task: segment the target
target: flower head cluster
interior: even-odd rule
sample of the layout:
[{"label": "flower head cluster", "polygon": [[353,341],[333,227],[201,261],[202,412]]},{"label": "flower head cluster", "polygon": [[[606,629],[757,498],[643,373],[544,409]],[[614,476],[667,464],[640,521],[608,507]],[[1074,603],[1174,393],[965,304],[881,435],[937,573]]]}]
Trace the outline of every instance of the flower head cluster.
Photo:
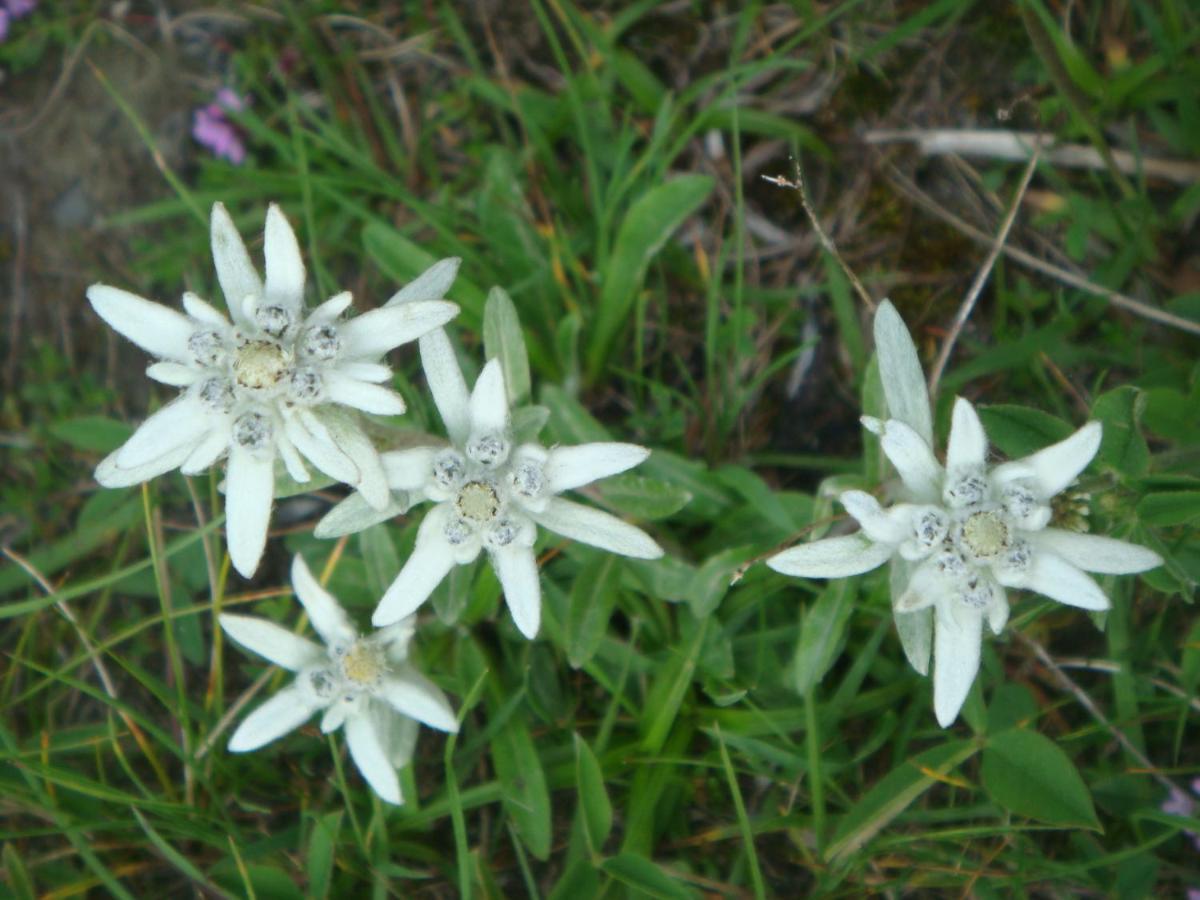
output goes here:
[{"label": "flower head cluster", "polygon": [[355,764],[379,797],[396,805],[403,801],[396,771],[411,759],[419,722],[448,733],[458,731],[457,719],[443,692],[406,661],[414,623],[410,618],[366,636],[358,635],[337,600],[320,586],[299,554],[292,562],[292,585],[324,647],[265,619],[229,614],[220,615],[220,625],[239,645],[298,675],[292,683],[254,710],[237,728],[228,745],[234,753],[255,750],[296,728],[321,711],[320,728],[325,734],[344,727],[347,744]]},{"label": "flower head cluster", "polygon": [[218,203],[212,211],[212,252],[232,321],[192,292],[183,295],[183,314],[120,289],[100,284],[89,287],[88,297],[97,313],[113,328],[160,360],[146,370],[151,378],[181,389],[180,395],[146,420],[126,443],[99,464],[95,478],[109,488],[138,483],[178,467],[186,474],[200,473],[227,456],[226,501],[228,543],[233,566],[248,578],[255,570],[263,552],[275,486],[275,459],[281,458],[291,479],[301,483],[311,480],[306,461],[330,477],[356,487],[369,505],[387,510],[390,495],[379,456],[352,411],[391,415],[404,412],[404,401],[387,386],[392,371],[381,360],[388,351],[446,323],[459,307],[432,295],[344,320],[352,296],[344,291],[309,312],[304,307],[305,270],[293,231],[277,205],[269,207],[265,233],[265,282],[259,276],[226,210]]},{"label": "flower head cluster", "polygon": [[193,114],[192,136],[198,143],[207,148],[217,157],[225,159],[238,166],[245,160],[246,150],[242,136],[235,124],[229,120],[227,113],[242,111],[246,105],[246,100],[229,88],[222,88],[216,94],[213,101],[195,110]]},{"label": "flower head cluster", "polygon": [[930,624],[933,636],[935,715],[944,728],[956,718],[978,670],[983,621],[997,634],[1006,623],[1010,609],[1005,588],[1026,588],[1065,604],[1091,610],[1108,609],[1108,598],[1087,572],[1120,574],[1144,571],[1162,563],[1155,552],[1123,541],[1051,527],[1051,500],[1075,480],[1096,454],[1101,440],[1101,424],[1091,421],[1065,440],[1023,459],[989,468],[987,437],[974,407],[964,398],[956,398],[944,467],[934,455],[929,399],[911,338],[895,309],[885,301],[876,316],[876,339],[881,375],[891,417],[886,422],[864,416],[863,424],[880,438],[882,448],[903,482],[903,500],[886,508],[864,491],[847,491],[840,500],[862,531],[793,547],[770,558],[767,565],[788,575],[829,578],[860,574],[892,560],[900,576],[892,597],[898,625],[913,664],[923,673],[928,665]]},{"label": "flower head cluster", "polygon": [[[434,501],[420,526],[414,551],[383,597],[372,621],[385,626],[414,612],[455,565],[470,563],[486,549],[518,629],[532,639],[539,629],[541,592],[534,547],[538,524],[559,534],[626,556],[651,560],[664,552],[648,534],[610,514],[557,496],[562,492],[632,468],[649,456],[647,449],[627,443],[603,442],[547,449],[535,443],[515,444],[503,372],[498,359],[487,362],[470,394],[444,332],[434,332],[421,339],[422,358],[434,398],[451,439],[451,446],[424,446],[382,454],[388,483],[400,502]],[[333,536],[362,528],[362,504],[352,498],[333,510],[317,527],[317,536]]]}]

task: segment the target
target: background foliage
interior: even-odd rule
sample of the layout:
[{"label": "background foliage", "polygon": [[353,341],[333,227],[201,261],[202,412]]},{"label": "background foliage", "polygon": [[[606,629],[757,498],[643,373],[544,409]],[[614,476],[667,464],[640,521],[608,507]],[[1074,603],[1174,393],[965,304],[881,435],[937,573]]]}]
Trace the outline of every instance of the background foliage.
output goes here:
[{"label": "background foliage", "polygon": [[[0,817],[5,895],[431,896],[781,896],[932,892],[954,895],[1175,895],[1200,886],[1195,802],[1163,805],[1196,778],[1200,628],[1190,606],[1200,571],[1200,370],[1195,332],[1150,321],[1095,289],[1199,321],[1200,16],[1179,1],[846,3],[308,2],[204,7],[45,3],[0,45],[8,147],[0,241],[6,309],[0,591]],[[218,198],[257,236],[268,201],[280,201],[302,236],[314,302],[345,286],[369,309],[441,256],[462,256],[455,332],[471,380],[486,355],[502,355],[516,399],[545,410],[544,443],[620,438],[656,448],[647,465],[596,487],[590,499],[647,525],[669,556],[646,564],[543,537],[544,625],[536,643],[517,636],[487,565],[458,569],[438,593],[417,637],[421,664],[460,704],[465,725],[456,739],[423,733],[401,810],[382,805],[314,724],[251,756],[225,753],[230,722],[283,676],[225,644],[213,626],[218,608],[298,622],[285,565],[299,551],[363,623],[415,538],[415,516],[336,543],[309,534],[337,491],[280,500],[269,554],[252,584],[230,573],[219,530],[218,473],[188,482],[176,473],[139,490],[99,491],[89,473],[167,393],[144,380],[142,354],[106,333],[83,301],[84,286],[100,279],[173,303],[185,288],[218,300],[207,242],[207,207]],[[907,667],[894,634],[883,575],[832,584],[788,580],[752,563],[770,550],[847,525],[833,492],[885,477],[856,420],[879,407],[866,308],[816,238],[793,190],[766,182],[801,161],[816,211],[871,295],[895,300],[930,364],[1020,182],[1021,163],[920,154],[882,129],[1042,128],[1073,144],[1129,151],[1134,167],[1040,164],[1008,243],[1053,270],[1002,257],[958,344],[936,407],[942,435],[955,392],[978,401],[998,455],[1021,455],[1099,417],[1106,442],[1062,516],[1158,548],[1168,565],[1141,578],[1104,579],[1115,608],[1102,620],[1022,595],[1005,636],[985,642],[982,672],[958,724],[944,733],[932,719],[930,683]],[[189,115],[223,85],[246,94],[244,165],[215,160],[188,138]],[[403,348],[396,378],[411,413],[378,429],[385,444],[441,430],[410,348]],[[1148,159],[1179,160],[1184,178],[1148,177]],[[506,289],[521,323],[487,299],[494,285]]]}]

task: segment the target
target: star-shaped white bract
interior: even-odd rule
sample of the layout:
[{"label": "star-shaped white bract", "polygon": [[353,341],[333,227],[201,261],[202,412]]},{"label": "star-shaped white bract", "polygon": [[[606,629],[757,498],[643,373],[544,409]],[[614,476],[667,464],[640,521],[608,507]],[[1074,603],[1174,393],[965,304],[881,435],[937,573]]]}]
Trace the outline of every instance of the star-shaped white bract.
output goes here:
[{"label": "star-shaped white bract", "polygon": [[[414,612],[455,565],[470,563],[485,549],[502,586],[506,602],[521,633],[532,640],[539,629],[541,605],[540,583],[534,547],[538,525],[570,538],[629,557],[655,559],[664,552],[648,534],[612,515],[556,496],[562,492],[632,468],[649,456],[647,449],[627,443],[605,442],[547,449],[531,442],[514,447],[506,388],[499,359],[488,361],[469,395],[448,340],[434,332],[422,339],[422,358],[428,380],[453,446],[426,446],[383,453],[389,486],[415,503],[425,500],[436,502],[419,527],[414,551],[380,602],[372,622],[384,626]],[[317,525],[317,536],[329,537],[364,526],[354,518],[355,500],[350,498]]]},{"label": "star-shaped white bract", "polygon": [[[987,437],[974,407],[963,398],[956,399],[944,467],[939,463],[924,430],[932,431],[924,382],[897,372],[894,361],[904,342],[893,331],[898,325],[911,348],[911,340],[890,303],[880,309],[876,328],[884,387],[904,385],[909,394],[895,399],[888,393],[889,410],[903,410],[909,420],[864,418],[864,426],[880,436],[882,448],[902,479],[904,501],[884,509],[872,495],[857,490],[842,493],[841,502],[862,527],[859,533],[799,545],[767,559],[768,566],[789,575],[827,578],[853,576],[893,560],[904,574],[892,595],[898,623],[924,610],[933,609],[934,707],[943,728],[955,720],[978,670],[983,620],[998,634],[1008,619],[1007,587],[1029,589],[1068,605],[1096,611],[1109,608],[1109,600],[1088,573],[1125,574],[1143,571],[1162,563],[1155,552],[1127,542],[1050,527],[1052,498],[1069,486],[1095,456],[1101,441],[1101,424],[1092,421],[1064,440],[1023,459],[987,468]],[[893,333],[880,336],[880,318]],[[913,347],[910,361],[920,373]]]},{"label": "star-shaped white bract", "polygon": [[300,726],[318,711],[323,711],[320,726],[325,734],[344,726],[347,744],[355,764],[377,794],[391,804],[403,802],[396,770],[411,760],[418,722],[443,731],[457,732],[457,719],[443,692],[406,661],[414,624],[410,618],[365,636],[359,636],[335,598],[317,583],[300,555],[295,556],[292,568],[293,587],[324,647],[265,619],[222,613],[219,624],[237,643],[275,664],[297,673],[296,679],[245,718],[230,739],[229,749],[235,753],[255,750]]},{"label": "star-shaped white bract", "polygon": [[183,295],[184,314],[108,285],[92,285],[86,293],[97,313],[118,332],[161,360],[147,369],[149,377],[182,390],[180,396],[149,417],[123,446],[99,463],[95,476],[103,486],[118,487],[139,483],[177,467],[185,474],[197,474],[227,456],[226,513],[229,551],[234,567],[247,578],[255,572],[264,548],[275,487],[275,460],[278,455],[296,483],[311,480],[304,459],[329,476],[356,487],[369,505],[387,511],[390,499],[380,459],[352,410],[385,415],[401,414],[406,408],[400,396],[387,387],[392,371],[381,361],[388,351],[444,324],[459,311],[440,294],[427,293],[400,307],[382,308],[342,321],[352,299],[344,291],[309,312],[304,307],[305,270],[293,231],[277,205],[269,206],[265,232],[265,282],[260,278],[228,213],[219,202],[212,210],[212,250],[217,273],[233,322],[191,292]]}]

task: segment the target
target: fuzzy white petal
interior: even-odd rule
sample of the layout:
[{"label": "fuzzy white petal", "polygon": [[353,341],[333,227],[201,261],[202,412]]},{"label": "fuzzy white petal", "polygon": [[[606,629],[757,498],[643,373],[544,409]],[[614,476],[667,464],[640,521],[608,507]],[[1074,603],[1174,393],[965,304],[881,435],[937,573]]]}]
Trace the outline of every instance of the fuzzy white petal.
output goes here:
[{"label": "fuzzy white petal", "polygon": [[356,638],[356,633],[345,612],[335,598],[319,584],[312,574],[302,556],[296,553],[291,570],[291,578],[297,597],[309,615],[311,624],[327,645],[351,642]]},{"label": "fuzzy white petal", "polygon": [[547,504],[544,510],[528,515],[542,526],[563,536],[625,556],[643,559],[657,559],[663,555],[663,550],[650,536],[640,529],[608,513],[554,496]]},{"label": "fuzzy white petal", "polygon": [[953,586],[940,573],[933,561],[927,561],[916,568],[913,572],[906,588],[900,596],[894,599],[894,609],[900,613],[912,613],[941,602],[952,602],[954,593]]},{"label": "fuzzy white petal", "polygon": [[917,500],[926,501],[940,498],[943,476],[943,471],[933,454],[931,447],[909,426],[903,422],[894,419],[884,422],[881,439],[882,449],[898,472],[905,485]]},{"label": "fuzzy white petal", "polygon": [[277,665],[294,672],[325,658],[326,652],[316,644],[266,619],[226,613],[219,615],[220,626],[232,639],[245,648]]},{"label": "fuzzy white petal", "polygon": [[385,472],[377,449],[359,425],[357,416],[326,407],[320,414],[331,438],[339,449],[352,461],[357,470],[357,478],[353,483],[369,504],[377,509],[383,509],[389,505],[391,497]]},{"label": "fuzzy white petal", "polygon": [[273,741],[303,724],[319,707],[312,698],[304,694],[297,684],[293,683],[280,691],[248,715],[234,732],[227,748],[234,753],[253,751]]},{"label": "fuzzy white petal", "polygon": [[388,505],[381,509],[376,509],[369,504],[360,493],[354,493],[336,505],[319,521],[314,530],[314,536],[321,539],[327,539],[358,532],[378,523],[386,521],[407,511],[409,504],[403,494],[391,494]]},{"label": "fuzzy white petal", "polygon": [[890,417],[908,425],[931,447],[933,442],[931,409],[927,390],[915,345],[907,328],[895,307],[886,298],[877,309],[874,321],[874,334],[880,374]]},{"label": "fuzzy white petal", "polygon": [[[905,656],[912,667],[923,676],[928,674],[933,640],[933,609],[928,607],[913,613],[894,612],[894,622]],[[901,556],[894,556],[889,564],[888,571],[889,590],[891,598],[899,598],[907,590],[916,566]]]},{"label": "fuzzy white petal", "polygon": [[284,419],[285,435],[300,453],[321,471],[339,481],[353,485],[359,480],[359,471],[353,460],[339,448],[330,435],[328,429],[312,413],[302,412]]},{"label": "fuzzy white petal", "polygon": [[457,718],[445,695],[438,686],[410,666],[402,666],[397,673],[386,678],[376,695],[384,700],[398,712],[439,730],[447,732],[458,732]]},{"label": "fuzzy white petal", "polygon": [[1097,535],[1079,533],[1052,528],[1046,528],[1029,536],[1037,551],[1050,551],[1077,568],[1087,572],[1110,574],[1131,574],[1146,571],[1162,564],[1162,558],[1152,550],[1129,542]]},{"label": "fuzzy white petal", "polygon": [[1094,457],[1099,448],[1102,437],[1102,425],[1094,421],[1086,424],[1067,438],[1028,457],[999,466],[993,471],[992,476],[995,481],[1002,482],[1012,477],[1021,477],[1031,480],[1040,499],[1046,500],[1061,492],[1084,470]]},{"label": "fuzzy white petal", "polygon": [[428,386],[451,441],[455,446],[462,447],[468,439],[470,430],[469,393],[450,339],[444,329],[438,328],[421,337],[418,344],[423,368]]},{"label": "fuzzy white petal", "polygon": [[252,577],[261,558],[265,546],[274,492],[274,471],[273,460],[270,456],[260,457],[235,443],[231,446],[226,481],[226,527],[228,550],[234,568],[246,578]]},{"label": "fuzzy white petal", "polygon": [[292,480],[300,484],[307,483],[311,477],[299,452],[287,435],[285,430],[276,432],[276,447],[288,473]]},{"label": "fuzzy white petal", "polygon": [[94,476],[99,485],[109,488],[126,487],[146,481],[180,466],[188,457],[192,449],[187,444],[173,448],[139,466],[123,467],[117,463],[118,450],[108,455],[95,469]]},{"label": "fuzzy white petal", "polygon": [[934,707],[937,720],[943,728],[949,727],[955,720],[965,700],[979,668],[983,617],[981,612],[965,606],[954,609],[939,608],[935,615],[934,676]]},{"label": "fuzzy white petal", "polygon": [[896,546],[912,536],[912,507],[906,503],[884,510],[874,496],[862,491],[847,491],[842,494],[839,499],[848,512],[860,525],[864,534],[873,542]]},{"label": "fuzzy white petal", "polygon": [[443,535],[447,512],[445,506],[438,506],[429,512],[421,523],[413,552],[381,599],[372,617],[372,623],[377,626],[389,625],[409,615],[422,605],[455,564],[454,550]]},{"label": "fuzzy white petal", "polygon": [[955,401],[950,432],[948,441],[946,466],[948,470],[982,467],[986,460],[988,445],[987,438],[982,424],[976,411],[971,403],[959,396]]},{"label": "fuzzy white petal", "polygon": [[502,587],[506,603],[521,634],[531,640],[536,637],[540,624],[541,600],[540,583],[536,557],[532,549],[514,544],[494,550],[491,555],[492,562]]},{"label": "fuzzy white petal", "polygon": [[360,713],[348,717],[345,723],[344,731],[351,756],[362,775],[375,792],[385,801],[397,805],[403,803],[398,777],[372,719],[369,715]]},{"label": "fuzzy white petal", "polygon": [[548,453],[544,471],[549,492],[556,493],[582,486],[632,468],[644,461],[651,454],[648,449],[634,444],[613,442],[595,442],[576,446],[552,448]]},{"label": "fuzzy white petal", "polygon": [[396,713],[389,705],[381,701],[374,701],[368,705],[368,713],[371,717],[378,736],[385,750],[388,759],[394,768],[399,769],[410,763],[414,752],[420,726],[416,720]]},{"label": "fuzzy white petal", "polygon": [[124,468],[136,467],[161,456],[173,448],[183,445],[193,445],[215,426],[214,417],[209,409],[195,396],[185,393],[158,410],[143,423],[120,449],[117,456],[117,464]]},{"label": "fuzzy white petal", "polygon": [[365,362],[359,362],[340,363],[336,371],[341,375],[360,381],[376,384],[390,381],[393,372],[389,366],[377,363]]},{"label": "fuzzy white petal", "polygon": [[399,394],[380,385],[359,381],[336,370],[327,370],[323,375],[324,386],[329,399],[333,402],[378,415],[398,415],[404,413],[406,409],[405,402]]},{"label": "fuzzy white petal", "polygon": [[1008,620],[1010,609],[1005,591],[998,584],[993,601],[986,611],[986,615],[990,629],[995,635],[999,635],[1003,630]]},{"label": "fuzzy white petal", "polygon": [[174,310],[121,289],[102,284],[94,284],[87,289],[87,296],[97,314],[116,331],[156,357],[183,362],[191,361],[187,343],[195,328],[188,317]]},{"label": "fuzzy white petal", "polygon": [[232,318],[236,323],[245,325],[249,322],[244,311],[244,302],[247,297],[261,297],[263,293],[262,283],[237,230],[224,205],[218,202],[214,204],[211,216],[211,243],[214,262],[219,282]]},{"label": "fuzzy white petal", "polygon": [[217,309],[197,295],[189,291],[183,294],[182,303],[187,314],[198,321],[215,329],[222,334],[228,334],[230,330],[229,320]]},{"label": "fuzzy white petal", "polygon": [[461,258],[453,257],[440,260],[428,268],[419,276],[391,297],[385,305],[389,306],[416,301],[442,300],[455,279],[461,262]]},{"label": "fuzzy white petal", "polygon": [[179,468],[184,475],[197,475],[207,470],[219,460],[228,450],[231,438],[231,431],[228,421],[213,422],[210,431],[197,443],[188,447],[189,453]]},{"label": "fuzzy white petal", "polygon": [[997,572],[998,581],[1007,586],[1024,588],[1038,593],[1064,604],[1093,611],[1108,610],[1110,602],[1094,579],[1055,553],[1047,552],[1039,547],[1034,554],[1029,569],[1019,575],[1001,570]]},{"label": "fuzzy white petal", "polygon": [[333,296],[316,307],[310,312],[305,320],[306,327],[314,327],[333,323],[352,305],[352,292],[344,291]]},{"label": "fuzzy white petal", "polygon": [[445,324],[458,314],[460,308],[455,304],[443,301],[420,301],[375,309],[353,318],[339,326],[343,355],[348,359],[362,358],[373,361],[400,345],[417,339],[428,332]]},{"label": "fuzzy white petal", "polygon": [[160,383],[175,387],[188,387],[206,376],[204,372],[193,367],[173,362],[157,362],[147,367],[146,376]]},{"label": "fuzzy white petal", "polygon": [[271,203],[268,208],[264,236],[265,278],[265,299],[267,303],[277,305],[294,312],[302,308],[305,282],[305,269],[296,237],[290,224],[278,205]]},{"label": "fuzzy white petal", "polygon": [[470,397],[470,431],[473,436],[507,433],[509,425],[509,410],[502,367],[498,358],[494,358],[485,365],[478,378]]},{"label": "fuzzy white petal", "polygon": [[768,558],[765,563],[772,569],[783,574],[799,577],[824,578],[837,578],[860,574],[875,569],[890,558],[894,549],[890,545],[876,543],[860,533],[850,535],[834,537],[797,545]]},{"label": "fuzzy white petal", "polygon": [[420,488],[431,478],[433,457],[439,452],[437,447],[415,447],[402,450],[384,452],[380,455],[389,486],[394,489],[413,490]]}]

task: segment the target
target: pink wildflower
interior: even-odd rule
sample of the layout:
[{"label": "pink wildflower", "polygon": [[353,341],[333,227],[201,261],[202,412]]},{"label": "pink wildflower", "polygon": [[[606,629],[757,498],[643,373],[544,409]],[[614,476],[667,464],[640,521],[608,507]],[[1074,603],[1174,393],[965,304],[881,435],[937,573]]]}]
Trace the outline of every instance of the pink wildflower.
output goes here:
[{"label": "pink wildflower", "polygon": [[226,111],[239,111],[245,108],[246,100],[228,88],[223,88],[215,94],[215,101],[194,111],[192,134],[196,141],[210,150],[219,158],[223,158],[236,165],[241,164],[245,160],[246,150],[241,135],[234,124],[226,116]]}]

